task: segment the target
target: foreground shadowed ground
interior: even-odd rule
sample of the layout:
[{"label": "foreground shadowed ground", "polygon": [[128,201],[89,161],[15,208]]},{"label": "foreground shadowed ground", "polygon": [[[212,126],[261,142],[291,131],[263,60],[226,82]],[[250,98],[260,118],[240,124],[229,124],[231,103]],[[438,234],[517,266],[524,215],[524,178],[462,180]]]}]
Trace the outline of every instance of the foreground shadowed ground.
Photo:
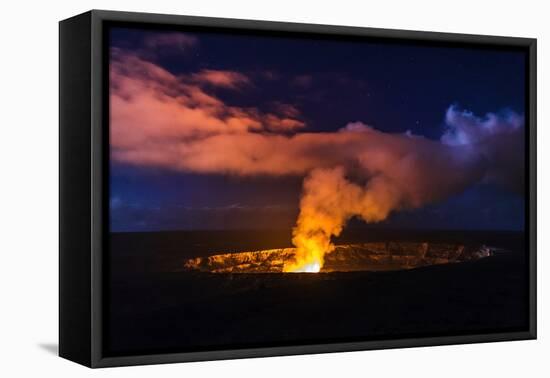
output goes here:
[{"label": "foreground shadowed ground", "polygon": [[[151,261],[155,260],[151,252],[156,243],[136,242],[128,235],[111,240],[112,255],[110,268],[107,319],[106,349],[113,355],[276,345],[398,338],[404,337],[511,331],[527,329],[527,269],[520,234],[498,233],[484,236],[496,247],[507,247],[510,251],[475,261],[426,267],[404,271],[382,272],[355,272],[308,274],[216,274],[181,271],[177,262],[197,253],[197,249],[183,253],[165,250],[156,256],[161,263],[145,265],[131,261],[147,256]],[[445,238],[453,243],[457,239],[477,241],[477,235],[456,235],[448,233]],[[134,245],[134,255],[116,254],[124,246]],[[438,241],[446,236],[433,234],[430,239]],[[162,250],[160,238],[156,248]]]}]

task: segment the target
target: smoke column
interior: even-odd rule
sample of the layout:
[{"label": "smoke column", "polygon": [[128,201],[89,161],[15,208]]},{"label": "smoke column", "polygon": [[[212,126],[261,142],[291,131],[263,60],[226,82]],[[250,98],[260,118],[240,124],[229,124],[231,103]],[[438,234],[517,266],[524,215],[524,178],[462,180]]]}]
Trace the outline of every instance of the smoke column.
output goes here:
[{"label": "smoke column", "polygon": [[[346,176],[345,166],[312,170],[304,181],[299,214],[293,233],[293,243],[297,249],[295,261],[284,266],[284,272],[318,272],[323,266],[325,254],[335,250],[330,238],[339,235],[350,217],[358,217],[368,223],[383,221],[394,211],[417,208],[446,199],[483,180],[511,184],[521,191],[523,159],[511,158],[507,153],[509,164],[505,167],[495,163],[496,157],[516,148],[522,150],[520,143],[523,130],[523,119],[512,113],[502,119],[491,113],[483,120],[468,112],[462,112],[451,106],[447,113],[448,131],[443,135],[441,143],[411,136],[408,141],[393,135],[379,136],[377,148],[366,149],[357,155],[358,165],[346,170],[360,183],[350,181]],[[372,132],[368,127],[360,123],[349,124],[346,129],[358,132]]]}]

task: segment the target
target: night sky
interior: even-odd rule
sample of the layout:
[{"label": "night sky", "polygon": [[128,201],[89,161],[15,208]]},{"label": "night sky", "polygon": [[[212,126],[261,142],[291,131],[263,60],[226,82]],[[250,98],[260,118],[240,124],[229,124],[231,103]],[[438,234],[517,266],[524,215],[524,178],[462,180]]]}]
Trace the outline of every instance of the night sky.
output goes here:
[{"label": "night sky", "polygon": [[[194,74],[201,72],[237,72],[245,77],[235,89],[226,84],[200,87],[227,106],[250,110],[251,114],[279,114],[285,104],[293,107],[282,112],[305,125],[282,133],[286,135],[301,132],[335,132],[350,123],[359,121],[385,133],[408,133],[439,141],[447,129],[445,114],[451,105],[469,111],[482,118],[488,113],[505,114],[512,112],[521,116],[525,115],[525,53],[517,51],[375,43],[336,40],[221,34],[192,31],[180,33],[162,31],[115,28],[111,31],[111,50],[125,57],[133,56],[163,69],[176,77],[195,78]],[[260,175],[246,176],[217,173],[192,172],[160,164],[141,164],[135,161],[111,158],[110,202],[112,231],[204,230],[209,229],[291,228],[297,218],[303,175]],[[489,181],[480,181],[447,199],[412,210],[396,211],[380,225],[402,228],[467,229],[507,229],[522,230],[524,226],[524,195]],[[508,152],[522,155],[523,150]],[[362,223],[353,220],[354,227]]]}]

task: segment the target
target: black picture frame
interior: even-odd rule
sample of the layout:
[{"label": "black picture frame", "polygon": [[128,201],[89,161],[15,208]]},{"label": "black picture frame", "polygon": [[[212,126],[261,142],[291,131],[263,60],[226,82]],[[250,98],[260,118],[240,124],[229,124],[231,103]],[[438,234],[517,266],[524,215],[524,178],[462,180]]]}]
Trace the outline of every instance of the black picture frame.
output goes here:
[{"label": "black picture frame", "polygon": [[[395,348],[532,339],[536,337],[536,39],[395,30],[228,19],[93,10],[62,21],[59,25],[59,70],[60,177],[59,208],[60,214],[59,239],[59,355],[89,367],[99,367],[258,357]],[[526,126],[526,146],[529,158],[526,162],[527,210],[526,228],[528,232],[529,270],[529,328],[522,331],[513,332],[418,338],[246,349],[237,349],[114,357],[105,356],[103,352],[103,299],[105,294],[102,284],[106,272],[103,258],[108,230],[108,125],[107,111],[108,97],[105,93],[108,84],[105,30],[109,23],[151,25],[157,28],[176,28],[180,26],[202,27],[228,31],[243,30],[265,33],[290,34],[301,33],[348,39],[359,38],[406,41],[418,41],[435,45],[462,44],[470,46],[515,48],[524,49],[528,54]]]}]

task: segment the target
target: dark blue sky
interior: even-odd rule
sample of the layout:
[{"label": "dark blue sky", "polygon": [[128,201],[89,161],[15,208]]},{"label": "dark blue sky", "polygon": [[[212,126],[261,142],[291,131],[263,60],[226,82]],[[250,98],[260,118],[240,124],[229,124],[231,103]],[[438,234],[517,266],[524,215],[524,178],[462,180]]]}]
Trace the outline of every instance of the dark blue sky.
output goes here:
[{"label": "dark blue sky", "polygon": [[[241,91],[212,90],[216,96],[232,106],[251,107],[268,112],[279,102],[295,105],[301,112],[300,118],[307,124],[307,131],[335,131],[354,121],[360,121],[384,132],[411,132],[437,141],[445,131],[444,118],[446,111],[452,103],[482,116],[487,113],[509,110],[524,115],[525,97],[525,56],[524,52],[456,47],[427,46],[316,39],[186,32],[198,42],[184,49],[156,48],[154,52],[148,51],[144,41],[156,32],[127,29],[112,29],[111,46],[135,53],[177,75],[185,75],[207,69],[239,71],[253,79],[253,84]],[[219,175],[189,174],[161,169],[130,166],[112,162],[111,167],[111,231],[150,231],[157,230],[291,227],[297,215],[301,184],[301,178],[242,178]],[[384,222],[389,226],[466,229],[522,229],[524,224],[524,198],[493,185],[478,184],[462,194],[425,208],[394,215]]]}]

